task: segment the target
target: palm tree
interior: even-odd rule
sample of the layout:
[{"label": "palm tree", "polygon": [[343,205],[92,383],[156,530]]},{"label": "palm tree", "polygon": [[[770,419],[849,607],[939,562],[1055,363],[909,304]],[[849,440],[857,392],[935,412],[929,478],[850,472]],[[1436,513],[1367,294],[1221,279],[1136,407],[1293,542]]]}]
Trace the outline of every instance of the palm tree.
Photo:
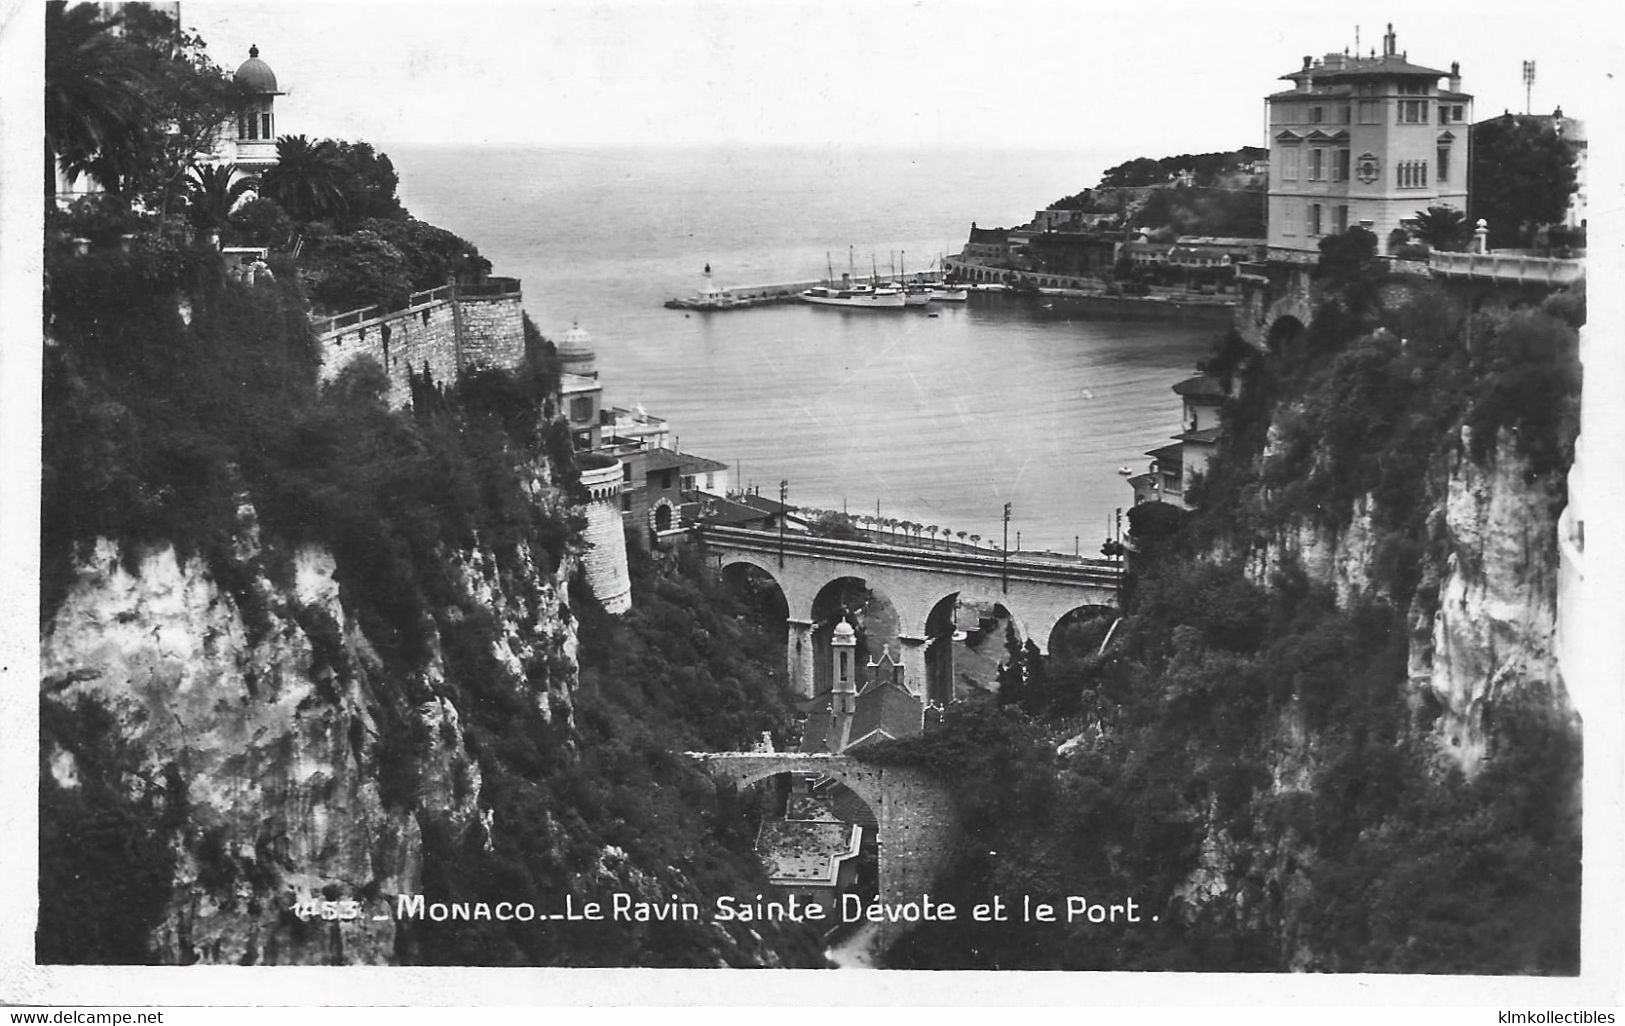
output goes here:
[{"label": "palm tree", "polygon": [[1414,214],[1412,220],[1416,226],[1415,233],[1418,239],[1436,250],[1449,251],[1459,251],[1464,249],[1472,233],[1463,211],[1441,206],[1431,206],[1425,211],[1419,211]]},{"label": "palm tree", "polygon": [[978,534],[971,534],[970,537],[974,549],[979,549],[979,543],[982,537]]},{"label": "palm tree", "polygon": [[277,142],[278,163],[263,173],[260,180],[260,195],[276,202],[298,220],[318,220],[345,213],[347,205],[342,183],[345,172],[340,162],[336,144],[330,139],[313,144],[305,135],[280,137]]},{"label": "palm tree", "polygon": [[250,176],[233,179],[235,172],[231,166],[202,166],[193,169],[188,180],[189,212],[194,226],[203,229],[222,229],[226,224],[231,210],[245,193],[257,188],[257,180]]},{"label": "palm tree", "polygon": [[939,533],[940,527],[933,525],[926,527],[926,532],[932,537],[933,543],[933,549],[936,536]]},{"label": "palm tree", "polygon": [[967,537],[967,532],[963,530],[956,531],[957,537],[963,545]]},{"label": "palm tree", "polygon": [[46,176],[45,188],[54,194],[57,161],[68,175],[93,174],[105,189],[116,193],[136,167],[144,144],[144,129],[152,107],[130,45],[112,33],[120,18],[103,19],[97,4],[81,3],[70,9],[61,0],[47,4],[45,23],[44,99]]}]

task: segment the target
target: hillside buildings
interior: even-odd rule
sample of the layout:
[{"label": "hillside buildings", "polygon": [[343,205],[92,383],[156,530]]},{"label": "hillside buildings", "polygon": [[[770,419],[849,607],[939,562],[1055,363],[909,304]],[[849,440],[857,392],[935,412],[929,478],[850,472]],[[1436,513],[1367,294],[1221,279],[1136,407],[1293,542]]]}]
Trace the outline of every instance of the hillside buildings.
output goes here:
[{"label": "hillside buildings", "polygon": [[1466,211],[1472,97],[1463,92],[1457,63],[1448,72],[1410,63],[1389,24],[1381,54],[1330,53],[1319,59],[1304,56],[1302,68],[1280,77],[1295,84],[1292,89],[1267,96],[1271,170],[1268,197],[1268,243],[1274,256],[1296,251],[1315,258],[1321,238],[1360,225],[1374,232],[1385,252],[1389,234],[1417,212],[1438,205]]},{"label": "hillside buildings", "polygon": [[1173,442],[1145,453],[1151,460],[1147,473],[1129,478],[1135,504],[1158,501],[1189,509],[1186,497],[1189,490],[1206,470],[1217,448],[1220,436],[1220,409],[1225,397],[1223,385],[1215,376],[1201,374],[1184,380],[1171,387],[1182,403],[1182,429]]}]

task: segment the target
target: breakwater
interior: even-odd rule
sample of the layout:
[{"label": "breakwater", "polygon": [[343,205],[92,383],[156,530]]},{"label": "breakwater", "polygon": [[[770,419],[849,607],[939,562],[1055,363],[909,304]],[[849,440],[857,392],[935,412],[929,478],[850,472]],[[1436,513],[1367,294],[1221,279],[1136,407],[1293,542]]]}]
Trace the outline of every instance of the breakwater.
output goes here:
[{"label": "breakwater", "polygon": [[[831,283],[823,279],[731,286],[707,291],[688,297],[675,298],[665,302],[665,307],[670,309],[703,310],[739,309],[772,304],[798,301],[801,293],[809,289]],[[886,280],[907,283],[927,283],[941,281],[941,275],[923,272],[889,276]],[[860,278],[853,278],[852,282],[861,282]]]}]

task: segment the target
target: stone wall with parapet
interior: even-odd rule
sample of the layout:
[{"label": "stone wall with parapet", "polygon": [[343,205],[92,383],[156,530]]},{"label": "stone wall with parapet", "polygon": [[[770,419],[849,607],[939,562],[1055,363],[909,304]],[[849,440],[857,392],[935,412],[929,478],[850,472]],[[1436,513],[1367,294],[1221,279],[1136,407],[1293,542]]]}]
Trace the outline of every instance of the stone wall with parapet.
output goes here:
[{"label": "stone wall with parapet", "polygon": [[519,294],[510,296],[484,297],[458,297],[463,324],[462,354],[464,367],[516,367],[522,362],[525,352],[522,309]]},{"label": "stone wall with parapet", "polygon": [[410,402],[409,374],[428,374],[438,383],[454,381],[460,369],[486,366],[510,368],[518,366],[525,354],[522,296],[517,279],[500,279],[484,285],[450,286],[414,294],[404,309],[385,312],[374,306],[316,321],[321,357],[320,381],[331,381],[343,367],[363,356],[373,357],[390,378],[385,400],[394,408]]}]

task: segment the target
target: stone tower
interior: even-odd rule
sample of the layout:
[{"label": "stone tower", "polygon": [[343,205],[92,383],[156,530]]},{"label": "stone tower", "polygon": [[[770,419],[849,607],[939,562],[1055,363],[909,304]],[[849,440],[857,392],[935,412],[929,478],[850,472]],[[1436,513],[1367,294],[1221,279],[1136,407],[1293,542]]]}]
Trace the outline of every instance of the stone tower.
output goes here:
[{"label": "stone tower", "polygon": [[[581,470],[581,482],[591,497],[585,511],[587,523],[585,537],[590,546],[582,558],[584,576],[590,590],[608,612],[615,616],[625,613],[632,605],[626,546],[620,507],[623,473],[621,463],[611,458],[607,465]],[[590,463],[585,453],[577,458]]]},{"label": "stone tower", "polygon": [[844,749],[849,739],[853,714],[856,708],[856,640],[855,631],[851,624],[842,619],[834,628],[831,640],[833,683],[831,699],[832,728],[830,738],[830,751],[838,753]]}]

